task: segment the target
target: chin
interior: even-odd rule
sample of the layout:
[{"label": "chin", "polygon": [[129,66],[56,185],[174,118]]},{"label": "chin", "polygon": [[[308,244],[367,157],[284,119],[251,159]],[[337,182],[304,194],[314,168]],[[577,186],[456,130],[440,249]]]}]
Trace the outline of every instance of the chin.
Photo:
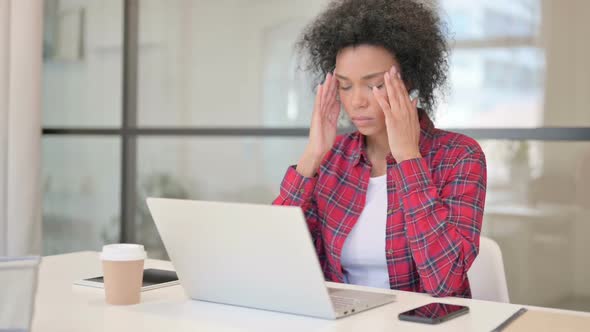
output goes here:
[{"label": "chin", "polygon": [[379,128],[375,127],[356,127],[356,128],[362,135],[367,136],[373,136],[379,133]]}]

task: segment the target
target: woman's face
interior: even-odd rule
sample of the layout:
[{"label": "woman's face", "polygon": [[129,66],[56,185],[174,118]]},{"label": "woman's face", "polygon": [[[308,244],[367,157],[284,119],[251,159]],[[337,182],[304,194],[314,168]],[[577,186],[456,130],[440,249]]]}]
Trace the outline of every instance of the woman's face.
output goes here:
[{"label": "woman's face", "polygon": [[379,92],[387,96],[383,75],[394,65],[399,69],[399,65],[391,53],[382,47],[367,45],[360,45],[355,47],[348,47],[340,51],[336,59],[335,76],[339,82],[339,97],[346,112],[360,133],[367,136],[372,136],[386,133],[384,115],[372,91],[373,87],[377,87]]}]

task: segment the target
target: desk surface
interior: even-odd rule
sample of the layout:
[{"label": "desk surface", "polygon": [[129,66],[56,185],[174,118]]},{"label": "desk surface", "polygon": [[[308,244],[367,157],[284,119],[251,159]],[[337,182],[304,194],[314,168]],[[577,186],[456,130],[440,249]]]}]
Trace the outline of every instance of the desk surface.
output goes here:
[{"label": "desk surface", "polygon": [[[522,306],[516,305],[457,298],[434,299],[424,294],[399,291],[379,290],[380,292],[397,294],[397,302],[334,321],[190,300],[186,296],[180,285],[143,292],[140,304],[131,306],[111,306],[104,304],[104,290],[72,285],[77,280],[102,274],[98,252],[82,252],[70,254],[44,257],[41,263],[34,321],[32,331],[167,331],[273,331],[490,331]],[[470,306],[470,313],[437,326],[433,326],[399,321],[397,317],[399,313],[435,301]],[[171,262],[147,259],[146,268],[172,269]],[[533,310],[560,312],[589,317],[588,313],[529,307]],[[330,286],[359,289],[363,287],[330,283]]]}]

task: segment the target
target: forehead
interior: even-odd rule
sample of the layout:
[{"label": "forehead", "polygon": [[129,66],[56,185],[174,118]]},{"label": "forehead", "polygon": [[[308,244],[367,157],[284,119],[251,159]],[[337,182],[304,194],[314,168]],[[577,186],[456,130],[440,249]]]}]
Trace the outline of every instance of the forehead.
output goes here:
[{"label": "forehead", "polygon": [[393,65],[399,66],[393,55],[387,50],[381,47],[369,45],[360,45],[358,46],[343,48],[338,54],[336,58],[336,65],[335,72],[340,75],[345,76],[351,79],[359,79],[365,75],[377,72],[387,71]]}]

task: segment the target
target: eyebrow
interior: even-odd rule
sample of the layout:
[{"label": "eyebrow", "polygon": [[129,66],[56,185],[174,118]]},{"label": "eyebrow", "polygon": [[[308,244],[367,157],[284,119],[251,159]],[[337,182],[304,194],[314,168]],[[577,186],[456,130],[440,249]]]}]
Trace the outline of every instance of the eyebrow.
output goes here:
[{"label": "eyebrow", "polygon": [[[379,72],[366,75],[361,78],[362,80],[366,80],[374,78],[381,75],[383,75],[388,71],[382,71],[384,72]],[[339,74],[335,73],[335,75],[337,78],[350,81],[350,79],[346,77]]]}]

